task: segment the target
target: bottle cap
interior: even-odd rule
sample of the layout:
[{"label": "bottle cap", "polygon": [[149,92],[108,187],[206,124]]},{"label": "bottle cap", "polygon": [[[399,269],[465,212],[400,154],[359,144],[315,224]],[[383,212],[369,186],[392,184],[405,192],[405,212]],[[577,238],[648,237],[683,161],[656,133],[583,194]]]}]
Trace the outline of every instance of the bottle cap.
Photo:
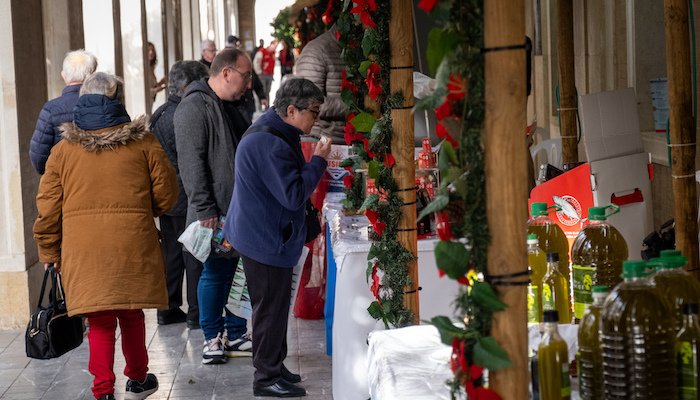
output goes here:
[{"label": "bottle cap", "polygon": [[539,242],[537,235],[533,233],[527,235],[527,244],[538,244]]},{"label": "bottle cap", "polygon": [[646,270],[647,269],[646,262],[637,260],[629,260],[623,262],[623,276],[625,279],[645,277],[648,274]]},{"label": "bottle cap", "polygon": [[545,310],[543,313],[543,321],[549,323],[555,323],[559,322],[559,318],[558,311],[556,310]]},{"label": "bottle cap", "polygon": [[661,250],[659,257],[663,258],[670,257],[682,256],[681,252],[678,250]]},{"label": "bottle cap", "polygon": [[558,262],[559,260],[559,254],[555,252],[548,252],[546,256],[547,262]]},{"label": "bottle cap", "polygon": [[682,313],[685,315],[689,315],[698,314],[698,304],[696,303],[684,303],[682,306]]},{"label": "bottle cap", "polygon": [[609,286],[605,285],[594,285],[592,288],[592,292],[595,293],[608,293],[609,291]]},{"label": "bottle cap", "polygon": [[656,271],[667,269],[667,263],[665,259],[657,258],[653,258],[649,260],[648,260],[646,264],[647,264],[647,268]]},{"label": "bottle cap", "polygon": [[547,208],[547,204],[543,202],[538,202],[536,203],[532,203],[531,206],[531,216],[539,216],[548,215]]}]

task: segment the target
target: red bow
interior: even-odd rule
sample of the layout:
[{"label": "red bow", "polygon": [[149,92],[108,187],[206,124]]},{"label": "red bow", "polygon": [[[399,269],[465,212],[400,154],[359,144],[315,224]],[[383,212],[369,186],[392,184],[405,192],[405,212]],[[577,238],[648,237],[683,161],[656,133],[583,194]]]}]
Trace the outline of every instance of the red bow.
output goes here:
[{"label": "red bow", "polygon": [[378,271],[377,263],[375,262],[373,266],[371,275],[372,279],[372,283],[370,289],[372,293],[376,299],[379,305],[381,305],[380,292],[380,290],[382,286],[380,283],[380,278],[377,273]]},{"label": "red bow", "polygon": [[384,229],[386,228],[386,224],[383,222],[378,220],[378,214],[376,211],[367,209],[366,211],[365,209],[365,214],[370,222],[375,232],[380,236],[382,235]]},{"label": "red bow", "polygon": [[342,75],[341,90],[346,89],[354,93],[358,92],[358,87],[351,81],[347,80],[347,73],[345,69],[342,71]]},{"label": "red bow", "polygon": [[438,137],[442,139],[446,139],[454,148],[458,147],[458,142],[452,137],[444,126],[440,123],[438,123],[436,129],[436,133]]},{"label": "red bow", "polygon": [[379,95],[382,94],[382,87],[379,79],[380,69],[378,64],[372,63],[368,68],[366,77],[365,81],[367,85],[369,92],[370,97],[375,101]]},{"label": "red bow", "polygon": [[428,12],[432,11],[435,6],[437,5],[438,1],[439,0],[422,0],[418,3],[418,7],[422,9],[426,12]]},{"label": "red bow", "polygon": [[371,18],[370,12],[374,12],[377,8],[377,6],[374,0],[352,0],[357,5],[349,11],[354,14],[359,14],[360,20],[364,27],[375,29],[377,25]]}]

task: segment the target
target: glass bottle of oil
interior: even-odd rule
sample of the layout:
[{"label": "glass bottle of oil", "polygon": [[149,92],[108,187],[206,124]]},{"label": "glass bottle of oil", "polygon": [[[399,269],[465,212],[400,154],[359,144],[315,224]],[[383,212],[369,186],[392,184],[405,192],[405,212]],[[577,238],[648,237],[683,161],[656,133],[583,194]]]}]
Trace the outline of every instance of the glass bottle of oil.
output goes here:
[{"label": "glass bottle of oil", "polygon": [[682,268],[687,263],[687,259],[682,256],[673,256],[672,253],[664,253],[661,257],[651,260],[648,264],[656,267],[656,271],[652,278],[653,282],[664,298],[671,302],[674,308],[675,326],[676,333],[681,328],[684,317],[682,313],[682,305],[686,303],[691,303],[700,304],[700,283]]},{"label": "glass bottle of oil", "polygon": [[553,400],[570,399],[571,395],[571,389],[569,373],[568,346],[558,332],[558,314],[556,310],[547,310],[543,312],[544,326],[544,335],[538,349],[538,368],[539,396],[540,400]]},{"label": "glass bottle of oil", "polygon": [[696,400],[700,399],[699,381],[700,379],[700,325],[698,321],[698,303],[685,303],[682,308],[683,314],[683,324],[681,329],[676,337],[676,344],[675,348],[678,373],[678,399],[683,400]]},{"label": "glass bottle of oil", "polygon": [[578,333],[578,349],[577,358],[579,382],[579,390],[580,398],[584,400],[604,400],[603,381],[603,369],[602,352],[600,346],[599,334],[600,316],[602,307],[605,300],[609,293],[609,287],[597,285],[592,288],[593,303],[587,307],[580,322]]},{"label": "glass bottle of oil", "polygon": [[[593,207],[588,210],[588,224],[582,229],[572,245],[572,282],[574,301],[574,315],[577,321],[582,317],[586,306],[592,303],[592,285],[604,285],[613,287],[621,281],[622,269],[622,262],[628,258],[628,248],[625,240],[616,228],[606,221],[609,216],[619,212],[619,207],[615,205],[610,205],[606,207]],[[612,209],[610,213],[606,214],[606,209]]]},{"label": "glass bottle of oil", "polygon": [[646,279],[646,263],[642,261],[625,261],[623,265],[624,281],[614,288],[606,299],[601,313],[600,336],[603,358],[604,389],[606,399],[665,400],[677,399],[677,383],[674,347],[675,337],[674,323],[670,303],[663,299],[650,280]]},{"label": "glass bottle of oil", "polygon": [[559,269],[563,276],[569,278],[569,243],[563,231],[553,220],[548,217],[549,213],[556,211],[556,206],[547,207],[546,202],[531,203],[531,217],[528,221],[527,234],[533,233],[537,235],[539,242],[539,246],[544,253],[554,252],[558,252],[560,262]]},{"label": "glass bottle of oil", "polygon": [[555,252],[550,252],[546,254],[547,266],[547,270],[541,281],[541,293],[540,295],[543,312],[547,310],[558,310],[559,320],[563,323],[571,323],[571,311],[570,294],[568,284],[568,280],[559,270],[559,254]]},{"label": "glass bottle of oil", "polygon": [[528,311],[528,323],[537,323],[542,322],[542,305],[539,294],[540,286],[539,286],[546,271],[546,255],[538,246],[539,242],[535,234],[528,234],[527,238],[528,254],[528,268],[530,271],[530,283],[528,287],[527,307]]}]

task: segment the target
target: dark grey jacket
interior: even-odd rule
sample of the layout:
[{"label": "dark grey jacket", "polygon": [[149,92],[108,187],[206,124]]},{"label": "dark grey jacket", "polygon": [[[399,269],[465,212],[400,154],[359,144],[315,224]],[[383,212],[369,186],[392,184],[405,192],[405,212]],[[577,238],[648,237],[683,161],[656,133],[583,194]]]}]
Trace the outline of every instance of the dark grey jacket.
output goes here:
[{"label": "dark grey jacket", "polygon": [[344,137],[344,131],[346,112],[346,107],[340,96],[342,79],[342,72],[345,67],[341,55],[341,48],[335,37],[337,29],[334,25],[332,28],[307,44],[303,49],[300,56],[296,62],[295,75],[311,80],[321,89],[326,97],[320,111],[320,119],[313,128],[311,134],[316,135],[323,133],[332,136],[334,144],[345,144]]},{"label": "dark grey jacket", "polygon": [[186,215],[187,205],[187,198],[184,191],[177,161],[177,151],[175,137],[174,123],[173,123],[175,111],[181,100],[180,96],[174,95],[170,95],[166,103],[160,106],[153,114],[150,119],[150,130],[158,139],[166,154],[176,170],[178,185],[180,192],[175,206],[169,211],[165,213],[166,215],[182,217]]},{"label": "dark grey jacket", "polygon": [[188,201],[186,224],[221,215],[227,211],[233,191],[234,179],[234,154],[244,130],[234,128],[237,124],[231,121],[223,103],[207,83],[206,78],[191,83],[176,110],[174,120],[176,145],[179,171]]}]

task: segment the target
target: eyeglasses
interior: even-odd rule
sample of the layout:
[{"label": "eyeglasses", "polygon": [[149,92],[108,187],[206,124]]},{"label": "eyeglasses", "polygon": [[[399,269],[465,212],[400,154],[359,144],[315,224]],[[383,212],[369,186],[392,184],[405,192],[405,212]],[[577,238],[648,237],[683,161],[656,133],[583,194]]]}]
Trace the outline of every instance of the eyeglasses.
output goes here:
[{"label": "eyeglasses", "polygon": [[244,78],[245,82],[249,82],[252,80],[253,76],[253,75],[252,71],[244,74],[245,73],[243,73],[234,67],[229,67],[232,69],[237,72]]},{"label": "eyeglasses", "polygon": [[311,110],[313,109],[305,108],[307,109],[303,109],[308,111],[314,115],[314,119],[316,119],[318,118],[320,113],[320,109],[316,110]]}]

